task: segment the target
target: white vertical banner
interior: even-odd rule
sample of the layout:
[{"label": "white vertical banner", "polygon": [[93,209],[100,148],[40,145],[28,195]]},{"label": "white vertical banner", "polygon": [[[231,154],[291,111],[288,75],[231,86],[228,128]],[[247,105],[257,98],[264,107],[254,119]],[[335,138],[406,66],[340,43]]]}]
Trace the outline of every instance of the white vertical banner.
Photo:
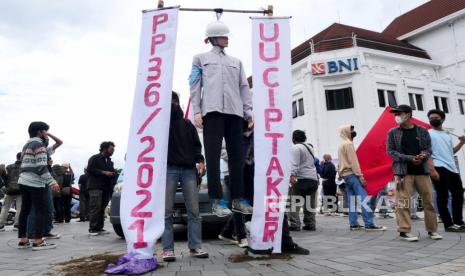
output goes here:
[{"label": "white vertical banner", "polygon": [[291,109],[292,105],[291,60],[289,17],[252,17],[252,24],[253,109],[255,122],[254,127],[254,151],[261,154],[255,154],[254,199],[254,207],[251,225],[250,247],[255,250],[265,250],[272,249],[274,253],[281,253],[282,228],[286,202],[288,192],[291,166],[291,146],[292,124]]},{"label": "white vertical banner", "polygon": [[164,228],[166,176],[172,87],[178,16],[178,8],[143,11],[138,72],[131,121],[125,168],[125,179],[122,191],[120,211],[121,221],[128,247],[128,252],[136,254],[142,257],[153,258],[153,246],[157,239],[163,234]]}]

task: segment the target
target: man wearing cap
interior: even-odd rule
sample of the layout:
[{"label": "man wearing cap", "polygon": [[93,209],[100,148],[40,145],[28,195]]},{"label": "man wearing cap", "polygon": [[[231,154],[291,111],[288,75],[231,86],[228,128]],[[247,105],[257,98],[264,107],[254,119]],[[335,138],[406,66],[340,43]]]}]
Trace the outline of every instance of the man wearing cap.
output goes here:
[{"label": "man wearing cap", "polygon": [[220,160],[222,140],[225,139],[228,156],[231,186],[230,190],[232,202],[232,210],[245,214],[252,214],[252,208],[247,200],[243,199],[244,188],[243,179],[244,154],[242,146],[243,121],[247,120],[249,129],[253,126],[251,95],[242,62],[238,59],[226,54],[225,49],[228,45],[229,28],[221,20],[208,24],[206,31],[206,43],[210,42],[213,46],[211,51],[194,56],[191,75],[189,79],[192,105],[194,112],[195,124],[197,128],[203,128],[203,135],[207,168],[207,175],[209,195],[213,202],[212,211],[219,216],[226,216],[231,214],[223,197],[220,179]]},{"label": "man wearing cap", "polygon": [[418,241],[418,237],[410,235],[411,229],[411,223],[410,210],[412,190],[415,188],[422,198],[423,202],[426,229],[430,238],[434,240],[439,240],[443,238],[437,233],[437,220],[435,210],[433,204],[433,196],[432,183],[430,177],[431,172],[427,162],[432,153],[430,136],[427,130],[420,126],[416,125],[412,122],[412,108],[407,105],[400,105],[390,111],[395,114],[395,119],[399,126],[391,129],[388,134],[387,151],[389,155],[393,158],[392,167],[396,180],[397,187],[396,202],[396,215],[398,230],[401,239],[407,241]]}]

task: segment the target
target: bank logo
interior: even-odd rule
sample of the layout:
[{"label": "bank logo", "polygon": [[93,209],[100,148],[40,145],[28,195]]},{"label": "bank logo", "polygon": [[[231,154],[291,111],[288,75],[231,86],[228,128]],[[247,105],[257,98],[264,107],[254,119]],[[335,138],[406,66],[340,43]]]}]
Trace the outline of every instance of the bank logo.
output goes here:
[{"label": "bank logo", "polygon": [[322,63],[316,63],[312,64],[312,75],[322,75],[326,73],[325,63],[321,62]]},{"label": "bank logo", "polygon": [[342,74],[353,73],[359,70],[358,57],[351,57],[349,58],[343,58],[326,61],[322,61],[311,64],[311,71],[313,76],[328,76]]}]

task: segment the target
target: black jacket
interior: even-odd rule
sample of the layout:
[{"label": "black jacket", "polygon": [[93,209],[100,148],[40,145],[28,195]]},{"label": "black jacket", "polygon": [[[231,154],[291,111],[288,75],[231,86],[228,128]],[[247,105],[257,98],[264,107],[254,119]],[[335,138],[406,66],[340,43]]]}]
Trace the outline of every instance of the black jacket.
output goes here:
[{"label": "black jacket", "polygon": [[322,166],[321,174],[320,174],[322,178],[326,179],[324,184],[329,185],[336,185],[335,179],[336,177],[337,172],[335,166],[332,162],[324,162]]},{"label": "black jacket", "polygon": [[113,187],[116,182],[117,175],[114,177],[107,177],[101,172],[105,171],[114,172],[116,173],[113,163],[109,157],[107,158],[100,154],[96,154],[89,159],[87,168],[88,174],[88,190],[97,190],[112,191]]},{"label": "black jacket", "polygon": [[178,105],[172,104],[169,138],[168,155],[168,165],[179,166],[189,168],[195,168],[195,163],[204,162],[204,158],[201,152],[202,146],[195,126],[188,120],[184,119],[182,110]]},{"label": "black jacket", "polygon": [[84,175],[81,175],[78,182],[80,190],[81,191],[85,192],[86,190],[87,192],[87,186],[88,178],[87,174],[82,174]]}]

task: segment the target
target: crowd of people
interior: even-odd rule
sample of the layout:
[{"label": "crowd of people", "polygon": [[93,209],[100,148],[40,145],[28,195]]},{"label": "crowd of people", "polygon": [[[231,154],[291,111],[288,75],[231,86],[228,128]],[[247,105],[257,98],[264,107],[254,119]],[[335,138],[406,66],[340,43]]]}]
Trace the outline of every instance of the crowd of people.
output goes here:
[{"label": "crowd of people", "polygon": [[[80,222],[90,221],[89,234],[94,235],[108,233],[103,229],[104,211],[110,199],[112,190],[118,176],[109,157],[111,156],[114,150],[114,144],[110,142],[102,142],[100,153],[91,157],[83,175],[79,179],[79,189],[73,187],[75,180],[74,173],[69,163],[53,164],[52,156],[63,143],[60,139],[48,132],[49,126],[43,122],[32,122],[28,129],[30,139],[26,143],[21,152],[17,153],[15,163],[0,168],[0,186],[5,193],[0,216],[0,231],[4,231],[12,207],[16,212],[14,218],[13,229],[18,231],[19,242],[17,248],[31,248],[35,250],[42,250],[56,248],[55,244],[46,241],[60,238],[61,234],[53,232],[54,225],[64,223],[70,223],[74,213],[78,213]],[[75,205],[79,205],[79,211],[73,211]],[[49,145],[50,138],[54,141],[54,145]]]},{"label": "crowd of people", "polygon": [[[182,188],[188,217],[188,244],[190,256],[207,259],[209,255],[202,247],[202,229],[199,209],[198,188],[203,176],[207,173],[208,192],[212,203],[212,214],[229,219],[217,238],[242,248],[247,247],[247,223],[253,211],[254,199],[254,169],[253,124],[251,96],[241,61],[226,54],[229,28],[218,20],[207,27],[207,42],[212,43],[212,51],[194,56],[190,82],[194,122],[186,119],[179,103],[179,94],[172,92],[166,183],[165,228],[161,241],[164,261],[175,261],[173,230],[174,199],[179,184]],[[463,217],[463,188],[454,157],[465,143],[465,136],[460,136],[458,145],[453,146],[451,134],[441,127],[447,116],[440,110],[429,110],[428,116],[432,129],[428,130],[412,122],[413,109],[405,104],[392,109],[398,126],[387,132],[387,151],[393,160],[392,167],[395,189],[395,214],[400,240],[417,241],[418,237],[412,235],[412,211],[414,190],[421,196],[426,230],[431,239],[438,240],[442,238],[438,231],[437,210],[447,232],[465,232]],[[354,125],[340,127],[341,142],[338,149],[337,164],[333,163],[331,154],[323,154],[321,162],[316,156],[316,151],[302,130],[292,132],[291,175],[289,182],[289,208],[284,216],[282,234],[282,253],[308,255],[310,250],[301,247],[293,241],[289,231],[317,231],[317,210],[321,190],[321,212],[331,215],[338,212],[348,214],[349,230],[386,231],[386,227],[375,223],[375,210],[388,192],[385,187],[377,196],[370,197],[366,190],[367,183],[359,164],[353,141],[357,136]],[[71,219],[71,205],[73,194],[74,173],[69,163],[54,165],[51,157],[63,142],[49,132],[49,126],[43,122],[31,122],[28,131],[30,138],[16,157],[16,162],[0,170],[0,174],[6,193],[0,220],[0,231],[4,226],[9,208],[15,201],[17,213],[13,227],[18,228],[19,248],[38,250],[56,248],[47,240],[60,238],[59,234],[52,232],[54,223],[69,223]],[[84,174],[79,177],[79,221],[89,221],[89,235],[94,236],[109,233],[104,229],[105,213],[119,175],[111,159],[116,144],[104,141],[100,146],[100,152],[89,159]],[[380,205],[380,218],[390,218],[388,207]],[[197,129],[203,129],[204,157]],[[250,254],[269,254],[269,250],[263,251],[249,249]],[[222,182],[220,161],[224,161]],[[451,210],[447,207],[450,196],[452,200]],[[359,209],[364,224],[359,222]],[[299,214],[303,209],[303,223]],[[49,139],[56,141],[50,147]],[[229,198],[222,192],[228,190]]]}]

